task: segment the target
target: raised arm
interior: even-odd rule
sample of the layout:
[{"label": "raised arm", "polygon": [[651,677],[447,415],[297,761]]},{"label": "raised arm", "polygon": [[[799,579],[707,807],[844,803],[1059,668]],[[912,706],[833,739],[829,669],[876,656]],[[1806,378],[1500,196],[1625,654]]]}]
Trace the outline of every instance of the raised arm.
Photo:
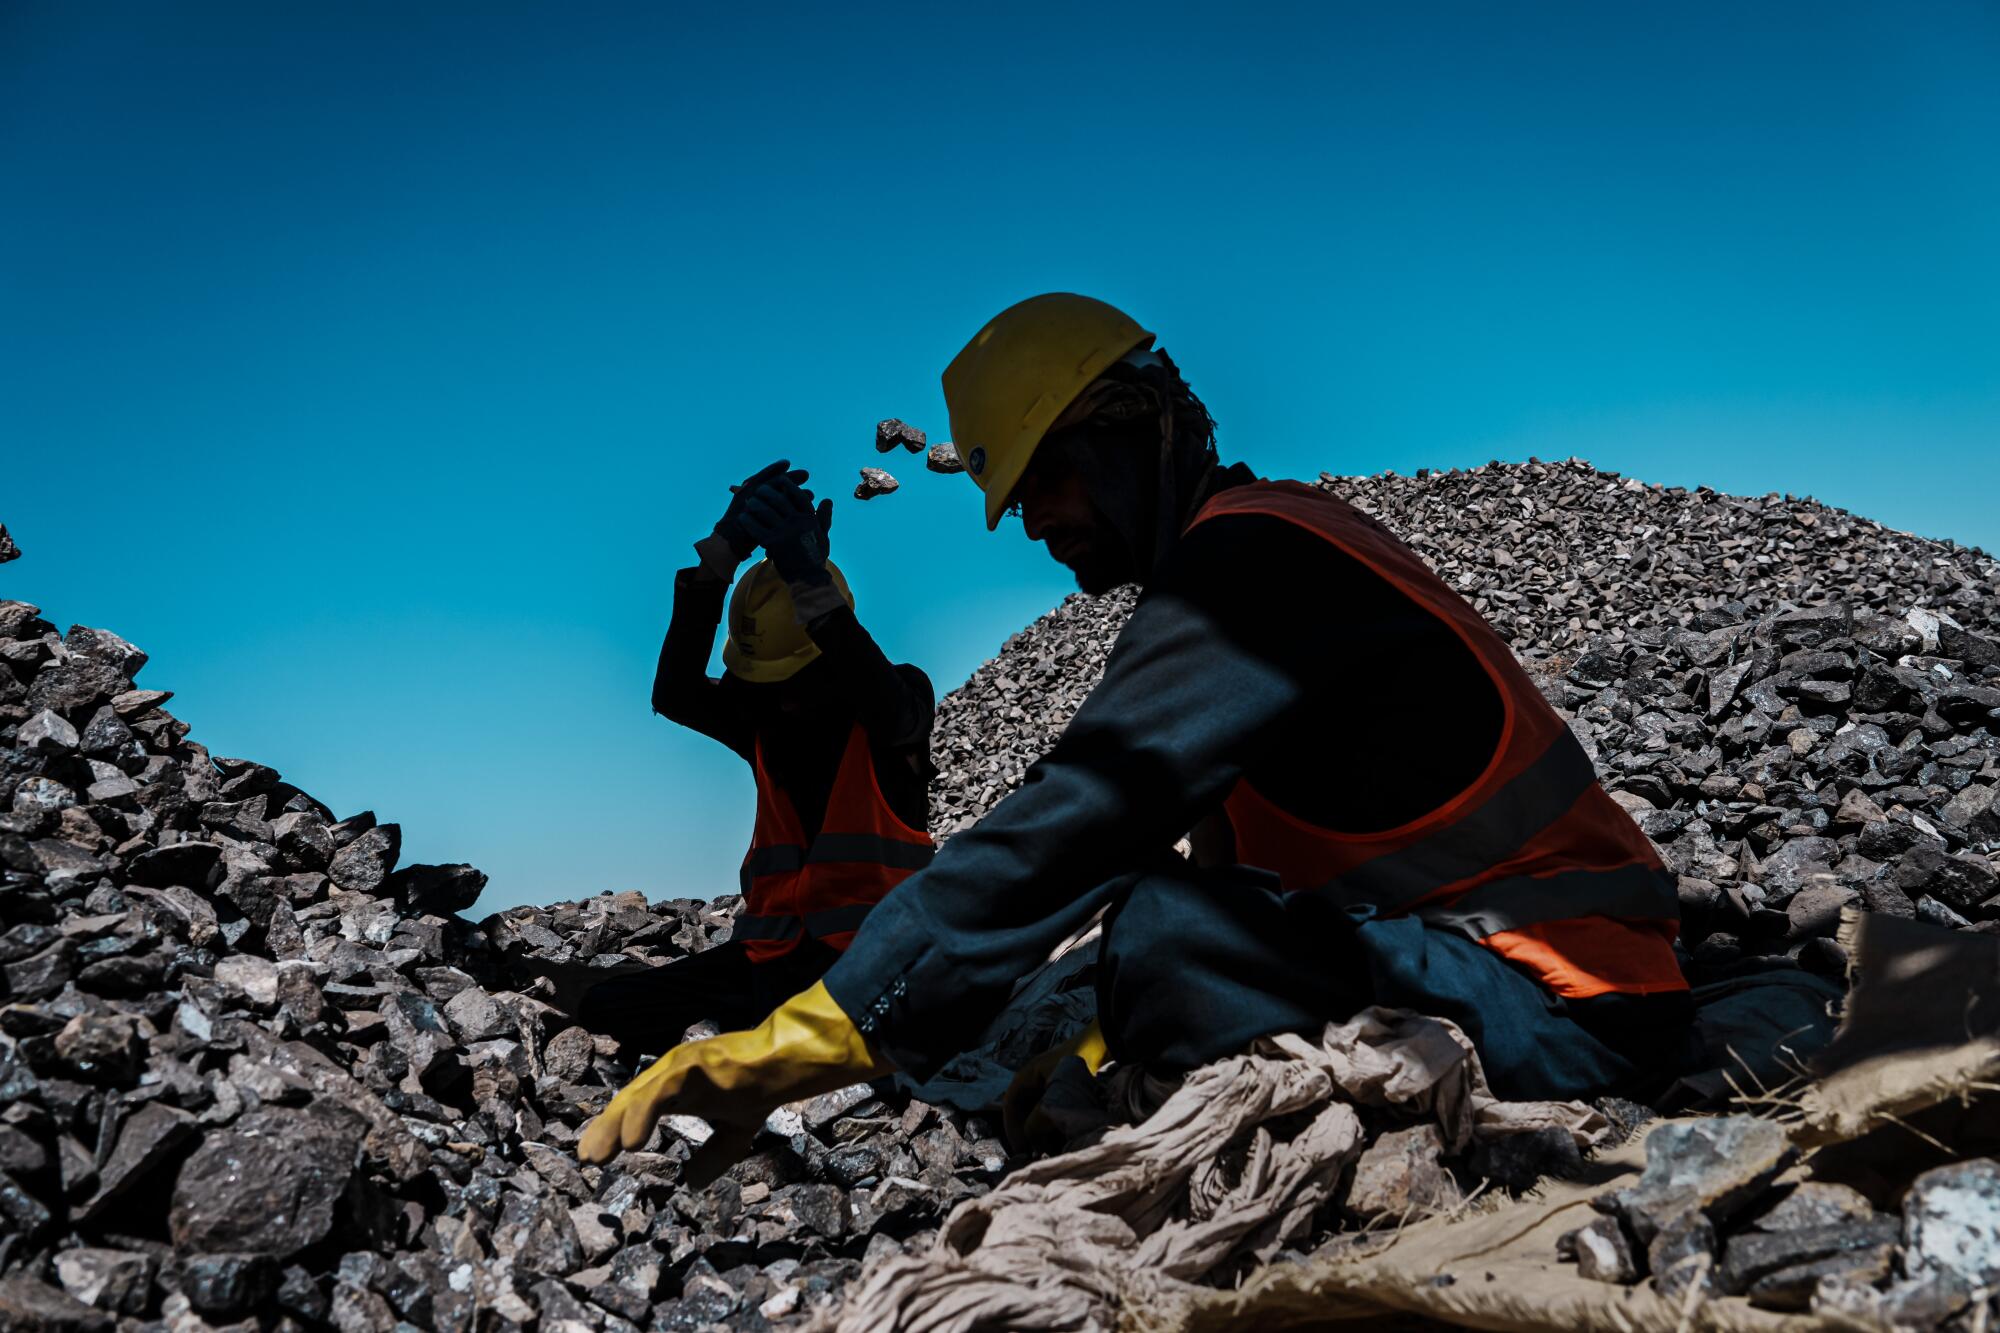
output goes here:
[{"label": "raised arm", "polygon": [[724,697],[721,684],[707,675],[707,665],[722,618],[728,588],[739,566],[756,548],[741,516],[751,493],[768,479],[787,475],[788,461],[779,459],[733,488],[730,505],[709,536],[694,544],[700,563],[676,573],[674,601],[668,630],[661,648],[652,690],[653,711],[748,755],[751,731]]}]

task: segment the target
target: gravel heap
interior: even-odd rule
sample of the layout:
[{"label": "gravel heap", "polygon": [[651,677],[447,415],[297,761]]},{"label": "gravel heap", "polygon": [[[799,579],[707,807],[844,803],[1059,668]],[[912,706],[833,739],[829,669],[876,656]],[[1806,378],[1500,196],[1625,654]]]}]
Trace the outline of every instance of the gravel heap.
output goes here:
[{"label": "gravel heap", "polygon": [[1549,686],[1612,789],[1678,874],[1692,979],[1719,979],[1748,958],[1783,954],[1827,975],[1842,975],[1847,960],[1833,939],[1843,908],[1854,907],[1962,929],[2000,931],[2000,643],[1946,626],[1934,612],[1914,608],[1901,618],[1831,603],[1740,621],[1730,609],[1703,611],[1684,629],[1643,628],[1587,649]]},{"label": "gravel heap", "polygon": [[486,878],[471,866],[398,866],[399,830],[365,812],[342,819],[262,764],[211,756],[164,707],[168,694],[134,686],[146,655],[112,633],[78,626],[61,635],[27,603],[0,602],[0,1128],[0,1329],[320,1327],[379,1330],[480,1328],[762,1328],[808,1308],[857,1274],[863,1257],[925,1236],[957,1201],[985,1190],[1008,1163],[991,1127],[976,1118],[860,1084],[781,1112],[753,1158],[706,1190],[684,1188],[680,1169],[708,1127],[675,1119],[643,1150],[602,1169],[575,1164],[577,1131],[631,1074],[630,1054],[572,1024],[554,1003],[599,969],[679,956],[726,938],[740,900],[655,902],[631,892],[464,921]]},{"label": "gravel heap", "polygon": [[[1776,495],[1748,498],[1650,485],[1572,461],[1492,464],[1470,470],[1362,477],[1321,476],[1319,484],[1376,517],[1410,543],[1530,661],[1561,664],[1597,638],[1619,644],[1636,632],[1690,626],[1700,617],[1732,624],[1782,610],[1831,602],[1902,616],[1910,608],[1926,608],[1968,631],[2000,636],[2000,564],[1981,551],[1910,536],[1807,499]],[[1018,634],[940,704],[934,745],[942,775],[933,795],[933,831],[942,837],[969,824],[1019,783],[1027,767],[1048,749],[1101,674],[1105,653],[1134,603],[1127,588],[1098,600],[1075,594]],[[1961,642],[1958,629],[1946,628],[1945,656]]]},{"label": "gravel heap", "polygon": [[[470,866],[399,866],[399,829],[365,812],[342,818],[262,764],[211,756],[136,678],[146,655],[112,633],[78,626],[61,635],[32,605],[0,601],[0,1240],[0,1328],[323,1327],[357,1330],[497,1328],[762,1328],[801,1317],[879,1253],[925,1242],[951,1206],[988,1188],[1009,1164],[989,1122],[865,1084],[780,1113],[753,1159],[709,1188],[688,1189],[680,1170],[707,1127],[670,1120],[643,1150],[602,1169],[573,1162],[575,1135],[630,1073],[636,1055],[569,1023],[564,1008],[591,974],[679,956],[726,938],[738,900],[654,902],[630,892],[464,920],[485,879]],[[1328,481],[1426,550],[1508,633],[1682,879],[1693,970],[1716,975],[1765,955],[1828,971],[1840,962],[1829,923],[1847,903],[1983,930],[1998,922],[2000,608],[1994,563],[1979,553],[1910,538],[1807,501],[1651,489],[1573,464],[1529,464],[1411,478]],[[1048,745],[1096,678],[1130,596],[1067,602],[1017,636],[939,709],[935,824],[946,834],[990,807]],[[1431,1145],[1397,1139],[1344,1209],[1351,1220],[1447,1196]],[[1471,1163],[1472,1174],[1523,1184],[1547,1162]]]}]

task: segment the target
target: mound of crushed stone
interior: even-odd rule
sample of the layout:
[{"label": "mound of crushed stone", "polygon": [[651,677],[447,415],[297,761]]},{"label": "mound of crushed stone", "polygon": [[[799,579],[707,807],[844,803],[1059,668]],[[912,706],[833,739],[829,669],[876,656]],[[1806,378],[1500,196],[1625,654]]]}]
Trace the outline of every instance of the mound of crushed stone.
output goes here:
[{"label": "mound of crushed stone", "polygon": [[[926,1247],[953,1206],[987,1192],[1011,1164],[989,1118],[861,1085],[779,1112],[751,1161],[704,1190],[687,1187],[680,1170],[707,1127],[679,1119],[611,1166],[579,1168],[571,1154],[577,1131],[627,1077],[636,1056],[571,1024],[565,1008],[596,973],[681,956],[728,937],[737,900],[652,902],[630,892],[464,920],[485,879],[473,867],[401,865],[397,825],[332,811],[264,764],[212,756],[137,678],[147,656],[112,633],[77,626],[62,634],[27,603],[0,602],[0,1263],[0,1326],[27,1328],[766,1328],[826,1306],[872,1260]],[[1840,908],[1910,915],[1972,931],[2000,931],[2000,608],[1994,563],[1980,553],[1906,536],[1808,501],[1652,489],[1569,462],[1329,482],[1410,540],[1503,627],[1681,878],[1691,969],[1715,977],[1755,960],[1837,972]],[[1070,600],[1014,638],[940,707],[935,825],[946,834],[991,807],[1053,739],[1095,679],[1130,602]],[[1433,1151],[1401,1139],[1385,1150],[1384,1208],[1447,1190]],[[1374,1205],[1342,1196],[1285,1244],[1305,1247]],[[1450,1163],[1454,1171],[1524,1183],[1547,1163]]]},{"label": "mound of crushed stone", "polygon": [[[1376,517],[1409,543],[1528,660],[1563,662],[1600,637],[1617,645],[1639,631],[1739,623],[1795,607],[1833,603],[1895,615],[1923,607],[1951,622],[1942,652],[1952,656],[1962,631],[2000,637],[2000,564],[1981,551],[1910,536],[1810,500],[1778,495],[1750,498],[1644,484],[1571,461],[1489,465],[1471,470],[1344,478],[1322,473],[1320,484]],[[1075,595],[1009,640],[999,654],[941,703],[934,746],[942,771],[934,796],[933,831],[943,836],[970,823],[1019,782],[1028,765],[1047,750],[1101,673],[1105,654],[1133,604],[1129,588],[1099,600]]]}]

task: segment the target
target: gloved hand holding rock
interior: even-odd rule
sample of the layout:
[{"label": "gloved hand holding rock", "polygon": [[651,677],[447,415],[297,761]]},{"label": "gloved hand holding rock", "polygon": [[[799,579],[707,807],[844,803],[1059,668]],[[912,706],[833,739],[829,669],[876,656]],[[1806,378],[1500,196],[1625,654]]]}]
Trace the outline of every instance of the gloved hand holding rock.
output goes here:
[{"label": "gloved hand holding rock", "polygon": [[747,1148],[749,1137],[778,1106],[893,1072],[893,1067],[875,1054],[821,982],[778,1007],[759,1027],[684,1044],[669,1051],[616,1095],[607,1108],[586,1126],[578,1142],[578,1156],[587,1163],[601,1163],[644,1144],[661,1115],[680,1114],[700,1117],[716,1127],[717,1139]]},{"label": "gloved hand holding rock", "polygon": [[815,511],[812,494],[800,484],[806,474],[798,472],[766,478],[744,503],[741,520],[744,528],[765,551],[787,584],[819,585],[831,581],[826,569],[832,507],[832,500],[821,501]]},{"label": "gloved hand holding rock", "polygon": [[765,484],[774,480],[789,480],[795,488],[807,479],[808,473],[803,470],[790,470],[788,460],[780,459],[766,466],[732,489],[729,505],[709,536],[694,544],[703,567],[726,582],[733,578],[736,567],[751,555],[759,544],[743,522],[743,512],[751,497]]}]

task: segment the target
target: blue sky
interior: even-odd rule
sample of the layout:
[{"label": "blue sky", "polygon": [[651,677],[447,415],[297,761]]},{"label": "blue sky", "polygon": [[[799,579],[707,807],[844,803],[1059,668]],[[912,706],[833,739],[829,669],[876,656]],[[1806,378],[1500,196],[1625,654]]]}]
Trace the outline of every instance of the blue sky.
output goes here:
[{"label": "blue sky", "polygon": [[701,896],[730,889],[750,824],[751,782],[737,759],[649,715],[647,691],[675,571],[745,472],[788,454],[838,495],[833,547],[879,640],[949,689],[1067,585],[1015,526],[986,534],[972,484],[892,459],[904,490],[864,507],[846,498],[883,415],[947,436],[937,373],[986,316],[1025,294],[1078,289],[1121,303],[1158,331],[1221,422],[1223,452],[1277,476],[1577,455],[1652,481],[1814,495],[1899,527],[2000,550],[2000,11],[1988,4],[828,7],[318,3],[9,3],[0,10],[0,515],[28,552],[0,581],[59,620],[114,627],[154,654],[145,676],[216,752],[268,762],[345,813],[366,806],[403,823],[409,859],[473,861],[494,876],[486,907],[616,888]]}]

